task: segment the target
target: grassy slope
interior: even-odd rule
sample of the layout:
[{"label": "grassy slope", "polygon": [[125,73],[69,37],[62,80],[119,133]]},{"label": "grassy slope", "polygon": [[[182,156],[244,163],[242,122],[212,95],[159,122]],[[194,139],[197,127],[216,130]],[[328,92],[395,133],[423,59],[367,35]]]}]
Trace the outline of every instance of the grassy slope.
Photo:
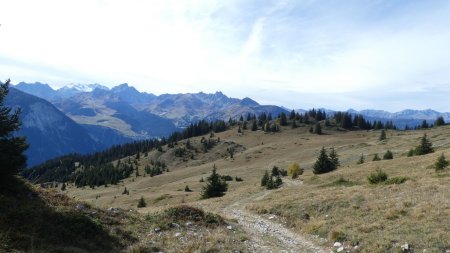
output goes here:
[{"label": "grassy slope", "polygon": [[144,215],[119,209],[109,210],[94,208],[85,203],[75,202],[65,195],[56,190],[46,190],[29,185],[18,178],[8,182],[3,182],[0,186],[0,252],[160,252],[192,252],[194,248],[204,252],[214,252],[219,250],[234,251],[242,249],[242,245],[235,243],[246,238],[244,234],[236,229],[232,231],[225,227],[229,224],[220,217],[186,206],[169,209],[161,212]]},{"label": "grassy slope", "polygon": [[[285,168],[292,162],[297,161],[306,171],[302,178],[304,185],[293,186],[277,191],[268,197],[253,203],[248,203],[248,207],[255,212],[270,212],[284,217],[293,228],[300,232],[315,234],[329,239],[328,246],[335,240],[344,240],[348,243],[359,244],[358,250],[365,252],[382,252],[399,250],[399,244],[410,243],[417,250],[426,249],[430,252],[439,252],[450,247],[450,202],[450,177],[448,172],[437,175],[431,167],[441,152],[450,158],[450,127],[447,126],[426,131],[438,152],[424,156],[407,158],[406,154],[409,149],[417,145],[424,131],[410,131],[404,132],[388,131],[388,139],[382,142],[378,141],[379,131],[344,132],[325,129],[325,135],[317,136],[308,133],[308,126],[295,129],[285,128],[281,133],[269,134],[247,131],[242,135],[235,129],[215,135],[221,139],[221,144],[207,153],[195,153],[195,159],[183,162],[181,158],[175,158],[170,150],[163,153],[154,152],[148,155],[155,160],[158,156],[167,162],[170,172],[156,177],[143,176],[143,168],[148,162],[148,158],[140,158],[140,177],[127,179],[118,186],[100,187],[94,190],[69,187],[68,195],[104,208],[111,207],[134,208],[142,195],[147,201],[149,207],[138,210],[143,213],[151,212],[184,202],[217,212],[236,200],[262,190],[259,186],[259,181],[265,170],[269,170],[274,165]],[[217,167],[219,173],[242,177],[244,182],[231,182],[228,193],[221,199],[199,200],[199,195],[204,183],[199,182],[199,178],[208,176],[214,163]],[[313,176],[311,169],[321,146],[329,147],[334,146],[339,154],[342,165],[337,171],[325,175]],[[391,176],[405,176],[410,179],[402,185],[370,185],[365,178],[377,168],[381,168]],[[373,162],[356,165],[361,154],[366,155],[366,161],[370,161],[376,152],[381,157],[388,148],[394,153],[394,160]],[[231,143],[235,143],[243,147],[235,155],[234,159],[227,158],[226,147]],[[341,176],[352,182],[343,186],[338,183],[332,184]],[[182,191],[187,184],[195,192],[189,193]],[[130,195],[121,195],[125,185],[130,191]],[[190,141],[197,146],[200,138],[195,138]]]}]

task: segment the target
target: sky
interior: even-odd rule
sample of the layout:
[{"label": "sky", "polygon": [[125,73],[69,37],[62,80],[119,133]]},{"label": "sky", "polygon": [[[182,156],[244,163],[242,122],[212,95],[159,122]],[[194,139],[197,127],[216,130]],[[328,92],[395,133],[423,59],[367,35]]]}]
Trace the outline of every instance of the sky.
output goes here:
[{"label": "sky", "polygon": [[405,109],[432,109],[450,112],[450,1],[398,0],[286,0],[276,1],[254,0],[160,0],[39,0],[0,0],[0,80],[10,78],[12,82],[43,82],[55,88],[74,83],[97,83],[111,87],[126,82],[141,91],[156,94],[171,93],[222,92],[229,96],[239,98],[250,97],[262,104],[273,104],[295,109],[321,107],[338,110],[355,109],[381,109],[393,112]]}]

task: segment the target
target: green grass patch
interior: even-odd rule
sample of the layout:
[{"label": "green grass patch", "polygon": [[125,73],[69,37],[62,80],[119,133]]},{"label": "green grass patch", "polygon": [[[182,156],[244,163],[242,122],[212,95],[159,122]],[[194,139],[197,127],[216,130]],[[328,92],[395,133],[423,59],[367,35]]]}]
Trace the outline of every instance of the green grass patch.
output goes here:
[{"label": "green grass patch", "polygon": [[385,182],[386,185],[395,184],[401,184],[407,181],[410,178],[404,177],[394,177],[387,179]]},{"label": "green grass patch", "polygon": [[344,178],[343,176],[342,176],[330,183],[322,185],[322,187],[334,187],[339,186],[350,187],[356,185],[358,185],[358,183]]}]

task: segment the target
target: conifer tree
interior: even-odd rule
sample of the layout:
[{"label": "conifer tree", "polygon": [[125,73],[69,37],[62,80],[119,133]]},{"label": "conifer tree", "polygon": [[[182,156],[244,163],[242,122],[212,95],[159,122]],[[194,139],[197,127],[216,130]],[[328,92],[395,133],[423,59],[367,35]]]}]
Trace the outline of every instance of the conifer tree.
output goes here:
[{"label": "conifer tree", "polygon": [[257,125],[256,120],[253,120],[252,125],[251,131],[256,131],[258,129]]},{"label": "conifer tree", "polygon": [[320,123],[316,123],[315,125],[314,132],[316,134],[321,135],[322,133],[322,129]]},{"label": "conifer tree", "polygon": [[287,118],[285,113],[283,112],[281,112],[280,117],[280,125],[282,126],[286,126],[287,124]]},{"label": "conifer tree", "polygon": [[261,186],[267,186],[267,184],[269,180],[269,174],[267,170],[266,170],[264,175],[261,180]]},{"label": "conifer tree", "polygon": [[340,164],[339,159],[337,153],[334,148],[335,147],[331,147],[330,151],[329,158],[334,167],[333,166],[333,170],[337,168],[337,167],[341,165]]},{"label": "conifer tree", "polygon": [[386,134],[384,129],[383,129],[380,134],[379,139],[379,141],[385,140],[386,138]]},{"label": "conifer tree", "polygon": [[220,197],[224,195],[228,188],[228,184],[223,180],[221,178],[220,174],[217,173],[215,165],[214,165],[212,173],[206,180],[207,184],[207,185],[203,187],[203,191],[201,195],[203,199],[216,197]]},{"label": "conifer tree", "polygon": [[143,197],[142,195],[138,203],[137,207],[140,208],[146,207],[146,203]]},{"label": "conifer tree", "polygon": [[444,170],[449,164],[449,161],[447,161],[443,153],[438,157],[438,158],[435,164],[435,170],[438,171]]},{"label": "conifer tree", "polygon": [[427,138],[426,132],[421,139],[420,144],[415,150],[415,155],[423,155],[431,153],[435,152],[434,151],[433,147],[432,149],[432,144]]},{"label": "conifer tree", "polygon": [[24,137],[16,137],[11,134],[20,129],[20,121],[19,117],[21,110],[17,109],[11,114],[12,109],[4,106],[4,100],[9,92],[9,87],[10,81],[9,79],[4,83],[0,83],[0,180],[6,180],[11,176],[18,173],[18,172],[26,167],[26,158],[23,153],[28,147],[28,146]]},{"label": "conifer tree", "polygon": [[65,191],[66,190],[66,186],[65,182],[62,184],[61,191]]},{"label": "conifer tree", "polygon": [[439,116],[436,120],[434,125],[436,126],[440,126],[445,125],[445,122],[443,117],[441,116]]},{"label": "conifer tree", "polygon": [[329,172],[335,169],[335,166],[328,156],[324,147],[322,147],[322,148],[316,162],[315,163],[313,167],[313,173],[316,174],[321,174]]}]

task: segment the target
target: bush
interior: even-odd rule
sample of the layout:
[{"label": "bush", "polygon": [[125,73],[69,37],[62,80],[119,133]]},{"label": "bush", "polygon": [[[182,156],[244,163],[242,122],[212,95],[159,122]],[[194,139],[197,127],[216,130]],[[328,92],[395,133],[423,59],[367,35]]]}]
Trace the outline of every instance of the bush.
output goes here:
[{"label": "bush", "polygon": [[232,177],[228,175],[225,175],[221,176],[221,179],[225,181],[233,181],[233,177]]},{"label": "bush", "polygon": [[293,179],[297,178],[298,176],[303,174],[304,170],[302,169],[298,163],[295,162],[290,165],[289,165],[288,169],[287,174]]},{"label": "bush", "polygon": [[389,150],[387,150],[385,154],[384,153],[383,158],[384,160],[388,160],[393,159],[393,153]]},{"label": "bush", "polygon": [[379,154],[375,154],[372,161],[377,161],[381,160],[379,156],[377,155]]},{"label": "bush", "polygon": [[236,175],[235,180],[237,182],[241,182],[244,180],[240,177],[237,177]]},{"label": "bush", "polygon": [[192,192],[192,191],[187,184],[185,187],[185,192]]},{"label": "bush", "polygon": [[392,177],[385,181],[385,184],[389,185],[390,184],[401,184],[407,181],[409,179],[406,177]]},{"label": "bush", "polygon": [[388,179],[388,175],[380,169],[377,169],[376,172],[370,174],[367,178],[370,184],[376,184],[384,182]]}]

